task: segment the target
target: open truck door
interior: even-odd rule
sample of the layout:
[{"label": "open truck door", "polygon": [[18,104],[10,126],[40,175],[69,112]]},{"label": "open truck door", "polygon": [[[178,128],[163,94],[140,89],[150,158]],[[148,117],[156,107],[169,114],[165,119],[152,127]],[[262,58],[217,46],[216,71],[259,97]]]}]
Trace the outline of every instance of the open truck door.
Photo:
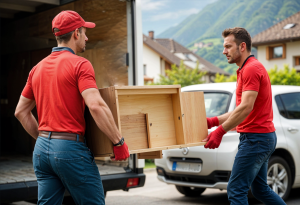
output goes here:
[{"label": "open truck door", "polygon": [[[88,59],[94,67],[97,86],[101,88],[116,85],[143,85],[142,52],[141,4],[140,0],[41,0],[34,1],[9,1],[0,4],[1,48],[1,126],[0,191],[1,202],[6,202],[37,199],[37,183],[32,164],[32,154],[35,141],[23,128],[14,115],[15,108],[30,71],[37,63],[51,53],[51,48],[57,46],[55,38],[51,31],[51,24],[53,17],[63,10],[73,10],[79,13],[85,20],[95,22],[97,26],[92,30],[87,30],[88,39],[86,51],[80,55]],[[137,159],[134,153],[126,162],[115,162],[106,157],[96,159],[105,191],[117,190],[121,189],[125,190],[143,186],[145,182],[145,175],[143,174],[144,160]],[[37,119],[36,110],[32,111]]]}]

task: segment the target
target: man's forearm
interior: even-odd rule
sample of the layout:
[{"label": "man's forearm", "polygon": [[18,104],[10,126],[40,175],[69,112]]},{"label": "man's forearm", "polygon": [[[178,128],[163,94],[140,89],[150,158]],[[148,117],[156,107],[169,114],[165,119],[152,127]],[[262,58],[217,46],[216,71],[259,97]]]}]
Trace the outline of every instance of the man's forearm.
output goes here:
[{"label": "man's forearm", "polygon": [[90,112],[98,127],[114,144],[118,143],[122,137],[116,125],[112,114],[110,110],[107,105],[101,105],[103,106],[98,106],[95,108],[90,108]]},{"label": "man's forearm", "polygon": [[242,122],[244,121],[251,111],[252,110],[247,109],[247,107],[245,106],[239,106],[233,111],[232,111],[228,119],[223,123],[222,122],[223,129],[227,132],[232,129],[234,128]]},{"label": "man's forearm", "polygon": [[15,112],[15,116],[20,122],[24,128],[33,138],[37,139],[38,135],[38,124],[35,118],[32,114],[31,110],[35,107],[35,101],[31,99],[29,99],[21,95],[17,106]]},{"label": "man's forearm", "polygon": [[35,118],[31,112],[23,116],[19,117],[18,118],[18,119],[22,125],[23,127],[27,132],[28,133],[35,139],[37,139],[37,138],[39,134],[38,128],[38,124]]},{"label": "man's forearm", "polygon": [[222,115],[218,116],[219,124],[220,126],[222,124],[229,118],[233,111],[226,113]]}]

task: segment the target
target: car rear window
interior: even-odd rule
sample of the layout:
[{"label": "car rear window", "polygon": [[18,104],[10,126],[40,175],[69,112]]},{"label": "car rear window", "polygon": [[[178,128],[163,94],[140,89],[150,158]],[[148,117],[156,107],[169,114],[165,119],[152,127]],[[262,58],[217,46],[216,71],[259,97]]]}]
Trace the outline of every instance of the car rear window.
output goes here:
[{"label": "car rear window", "polygon": [[226,93],[205,92],[204,92],[205,106],[206,113],[207,117],[212,117],[221,115],[227,112],[229,102],[230,98],[230,94]]},{"label": "car rear window", "polygon": [[280,114],[284,117],[290,119],[300,119],[300,92],[296,93],[292,93],[277,95],[275,98],[276,103],[277,103]]}]

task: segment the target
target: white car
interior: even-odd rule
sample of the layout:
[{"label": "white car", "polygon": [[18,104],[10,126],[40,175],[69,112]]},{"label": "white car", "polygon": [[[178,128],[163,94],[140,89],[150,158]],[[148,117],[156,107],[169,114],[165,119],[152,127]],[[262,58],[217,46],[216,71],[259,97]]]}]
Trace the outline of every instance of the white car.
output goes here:
[{"label": "white car", "polygon": [[[239,143],[239,134],[235,131],[229,131],[223,138],[219,148],[215,149],[206,149],[202,146],[163,151],[163,158],[155,160],[159,180],[166,183],[175,185],[178,191],[187,196],[199,196],[207,188],[226,189]],[[277,139],[277,146],[269,161],[268,173],[268,184],[276,193],[284,199],[288,198],[291,188],[295,188],[300,187],[300,86],[276,86],[272,86],[273,104],[273,121],[276,129]],[[206,115],[209,117],[218,116],[227,112],[234,110],[236,103],[236,97],[235,93],[236,87],[236,83],[216,83],[212,84],[202,84],[190,86],[182,88],[182,92],[193,92],[204,91]],[[216,127],[208,131],[216,129]]]}]

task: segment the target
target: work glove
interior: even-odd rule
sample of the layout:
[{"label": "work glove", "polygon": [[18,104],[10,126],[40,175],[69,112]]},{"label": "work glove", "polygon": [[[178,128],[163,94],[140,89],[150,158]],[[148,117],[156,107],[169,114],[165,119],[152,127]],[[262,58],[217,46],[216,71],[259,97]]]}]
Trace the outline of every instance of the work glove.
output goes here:
[{"label": "work glove", "polygon": [[204,147],[206,148],[213,149],[218,148],[221,142],[222,138],[226,132],[223,128],[222,125],[220,126],[215,130],[209,134],[207,138],[203,140],[203,142],[208,141]]},{"label": "work glove", "polygon": [[207,125],[208,129],[212,129],[211,128],[219,125],[219,121],[217,117],[210,117],[212,118],[207,118]]},{"label": "work glove", "polygon": [[130,156],[128,147],[125,141],[124,144],[120,146],[114,146],[113,148],[114,150],[115,160],[125,160]]}]

